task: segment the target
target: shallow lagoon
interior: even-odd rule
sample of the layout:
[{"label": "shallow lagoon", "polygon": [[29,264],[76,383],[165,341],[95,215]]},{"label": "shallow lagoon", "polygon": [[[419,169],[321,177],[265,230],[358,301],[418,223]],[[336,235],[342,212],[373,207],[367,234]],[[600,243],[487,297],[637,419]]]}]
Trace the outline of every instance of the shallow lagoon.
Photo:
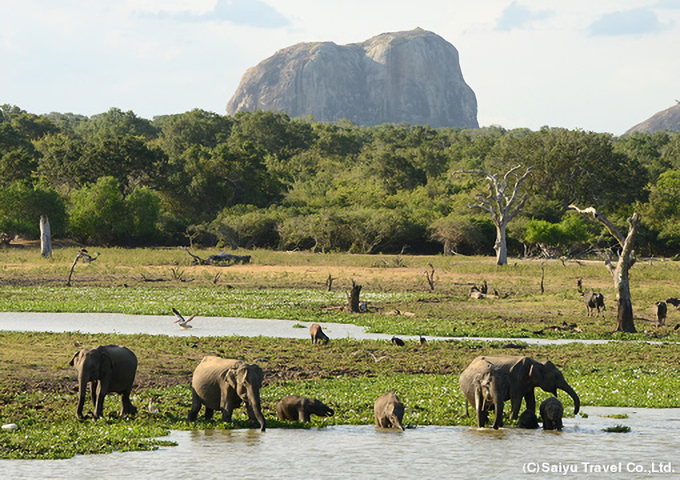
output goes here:
[{"label": "shallow lagoon", "polygon": [[[76,457],[66,460],[0,460],[4,478],[74,478],[85,474],[94,478],[334,478],[341,479],[410,478],[524,478],[530,473],[537,473],[538,478],[556,477],[559,469],[566,471],[569,478],[669,478],[680,474],[680,461],[677,456],[680,446],[680,409],[647,409],[587,407],[581,409],[588,417],[566,418],[563,432],[507,428],[498,430],[463,427],[410,427],[403,433],[379,430],[372,426],[337,426],[307,429],[270,429],[264,433],[254,430],[218,430],[173,432],[168,438],[178,443],[177,447],[165,447],[153,452],[138,452]],[[602,429],[621,424],[631,427],[630,433],[606,433]],[[624,472],[603,473],[603,469],[611,470],[612,466]],[[613,414],[627,414],[628,418],[608,418]]]}]

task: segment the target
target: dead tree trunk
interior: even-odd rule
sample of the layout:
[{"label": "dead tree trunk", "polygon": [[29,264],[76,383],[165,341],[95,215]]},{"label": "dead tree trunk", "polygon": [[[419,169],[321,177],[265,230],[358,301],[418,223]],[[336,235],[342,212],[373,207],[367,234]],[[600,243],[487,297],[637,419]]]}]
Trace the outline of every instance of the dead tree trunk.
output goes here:
[{"label": "dead tree trunk", "polygon": [[348,307],[350,312],[355,313],[361,313],[360,304],[360,292],[363,286],[358,284],[352,279],[352,288],[348,296]]},{"label": "dead tree trunk", "polygon": [[508,191],[509,183],[509,177],[514,175],[521,165],[512,168],[499,179],[499,174],[492,174],[480,169],[458,171],[454,173],[479,174],[485,176],[489,186],[489,191],[487,195],[481,194],[477,195],[477,204],[469,205],[470,208],[479,208],[489,213],[496,228],[496,240],[494,247],[496,254],[496,265],[507,265],[507,225],[522,209],[528,196],[518,197],[518,192],[521,185],[527,178],[531,172],[532,168],[528,167],[523,175],[517,178],[511,192]]},{"label": "dead tree trunk", "polygon": [[52,253],[51,232],[49,222],[47,216],[40,216],[40,227],[41,249],[41,255],[45,258],[51,257]]},{"label": "dead tree trunk", "polygon": [[334,279],[331,275],[330,272],[326,281],[327,291],[330,292],[332,291],[332,286]]},{"label": "dead tree trunk", "polygon": [[582,210],[573,205],[569,206],[582,214],[591,216],[605,226],[610,233],[617,241],[622,248],[615,267],[612,263],[611,258],[605,259],[605,264],[613,278],[614,286],[617,293],[617,323],[615,331],[632,333],[636,332],[634,321],[629,281],[629,271],[636,261],[635,253],[633,247],[634,241],[640,221],[639,213],[634,213],[628,220],[630,228],[625,238],[609,220],[592,207]]},{"label": "dead tree trunk", "polygon": [[435,287],[435,279],[434,281],[435,273],[435,269],[431,262],[427,264],[431,267],[431,272],[426,271],[424,272],[426,276],[429,286],[431,291],[434,291]]}]

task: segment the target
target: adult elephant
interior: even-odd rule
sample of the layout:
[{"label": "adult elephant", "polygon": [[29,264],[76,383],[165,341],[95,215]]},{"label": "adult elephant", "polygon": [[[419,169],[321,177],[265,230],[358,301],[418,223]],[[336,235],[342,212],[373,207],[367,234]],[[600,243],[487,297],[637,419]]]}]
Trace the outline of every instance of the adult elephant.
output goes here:
[{"label": "adult elephant", "polygon": [[205,405],[205,419],[211,419],[215,410],[221,410],[223,421],[231,422],[233,410],[243,403],[246,405],[250,427],[255,428],[258,424],[264,433],[266,426],[266,422],[261,410],[260,391],[264,375],[260,367],[254,364],[247,364],[243,361],[232,359],[226,359],[214,356],[205,356],[193,373],[192,384],[192,406],[188,416],[189,421],[195,421],[201,408]]},{"label": "adult elephant", "polygon": [[475,407],[477,414],[477,427],[484,427],[488,418],[486,412],[493,407],[495,411],[494,429],[503,426],[503,411],[504,401],[511,400],[511,410],[510,419],[517,419],[524,398],[527,409],[535,414],[536,406],[534,388],[539,387],[543,390],[557,396],[557,388],[561,389],[571,396],[574,402],[575,414],[579,412],[580,404],[579,397],[556,366],[550,361],[540,362],[529,357],[517,356],[480,356],[475,358],[461,374],[459,379],[462,392],[470,404]]},{"label": "adult elephant", "polygon": [[301,422],[310,422],[310,418],[312,414],[323,417],[333,416],[335,411],[316,398],[312,399],[295,395],[288,395],[280,400],[276,407],[278,420],[297,420]]},{"label": "adult elephant", "polygon": [[79,401],[77,409],[77,417],[84,420],[83,411],[88,382],[91,386],[91,392],[95,418],[102,418],[105,397],[109,393],[121,393],[122,407],[121,415],[133,415],[137,413],[137,408],[131,403],[130,398],[138,363],[136,355],[128,348],[115,345],[103,345],[92,349],[86,348],[75,353],[68,364],[74,366],[78,374],[79,388]]}]

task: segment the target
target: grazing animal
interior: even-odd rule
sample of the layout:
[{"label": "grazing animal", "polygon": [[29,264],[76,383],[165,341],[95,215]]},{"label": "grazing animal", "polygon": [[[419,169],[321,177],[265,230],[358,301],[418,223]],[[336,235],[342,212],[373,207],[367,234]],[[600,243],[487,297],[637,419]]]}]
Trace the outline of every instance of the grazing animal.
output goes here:
[{"label": "grazing animal", "polygon": [[192,398],[192,405],[188,415],[188,421],[195,421],[201,408],[205,405],[205,420],[212,419],[214,411],[218,410],[222,412],[222,421],[231,422],[233,410],[245,403],[251,429],[259,426],[263,433],[266,428],[266,422],[261,409],[260,392],[264,375],[263,371],[258,365],[250,364],[234,359],[226,359],[214,356],[205,356],[194,371],[191,384]]},{"label": "grazing animal", "polygon": [[177,319],[174,323],[178,323],[181,329],[189,329],[193,327],[188,323],[190,322],[200,313],[198,312],[197,312],[192,315],[187,319],[185,320],[183,316],[180,314],[178,310],[173,307],[172,310]]},{"label": "grazing animal", "polygon": [[403,340],[395,336],[394,335],[391,339],[391,342],[398,346],[404,346],[405,344]]},{"label": "grazing animal", "polygon": [[323,417],[333,416],[335,411],[316,398],[312,399],[295,395],[288,395],[280,400],[276,407],[278,420],[297,420],[301,422],[310,422],[310,417],[312,414]]},{"label": "grazing animal", "polygon": [[312,343],[314,344],[318,343],[327,344],[330,338],[323,332],[321,326],[317,323],[315,323],[310,326],[310,334]]},{"label": "grazing animal", "polygon": [[544,430],[562,430],[563,426],[562,420],[563,414],[563,404],[555,397],[551,396],[542,402],[539,408],[540,414],[542,418]]},{"label": "grazing animal", "polygon": [[527,409],[520,416],[518,420],[518,428],[531,429],[538,429],[539,427],[538,419],[535,413]]},{"label": "grazing animal", "polygon": [[604,312],[606,309],[604,302],[604,297],[601,293],[597,292],[590,291],[583,294],[587,312],[587,316],[591,316],[596,309],[598,316],[601,308]]},{"label": "grazing animal", "polygon": [[95,409],[93,418],[101,418],[103,414],[104,401],[107,394],[112,393],[117,393],[121,394],[122,409],[120,415],[133,415],[137,414],[137,408],[131,403],[130,398],[138,363],[136,355],[128,348],[115,345],[103,345],[92,349],[86,348],[75,353],[69,363],[78,372],[79,392],[79,400],[77,410],[77,418],[82,419],[86,418],[83,414],[83,409],[85,402],[88,383],[91,385],[91,397]]},{"label": "grazing animal", "polygon": [[402,423],[404,412],[404,406],[394,392],[388,392],[377,398],[374,407],[374,414],[376,426],[384,428],[395,428],[404,431],[404,428]]},{"label": "grazing animal", "polygon": [[656,326],[660,326],[664,325],[667,314],[667,306],[666,302],[659,301],[654,304],[653,309],[657,321]]},{"label": "grazing animal", "polygon": [[673,297],[669,297],[671,298],[666,299],[666,303],[674,306],[676,309],[680,307],[680,299]]},{"label": "grazing animal", "polygon": [[426,338],[421,335],[419,335],[419,345],[423,346],[424,345],[425,345],[427,341]]}]

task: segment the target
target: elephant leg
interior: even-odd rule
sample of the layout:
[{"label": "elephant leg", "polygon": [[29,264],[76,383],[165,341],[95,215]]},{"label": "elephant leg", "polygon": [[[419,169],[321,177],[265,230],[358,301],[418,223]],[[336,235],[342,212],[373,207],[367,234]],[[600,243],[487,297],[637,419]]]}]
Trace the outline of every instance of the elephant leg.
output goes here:
[{"label": "elephant leg", "polygon": [[311,420],[311,415],[309,412],[305,411],[303,412],[302,413],[302,421],[309,423]]},{"label": "elephant leg", "polygon": [[137,412],[137,408],[131,402],[130,397],[131,391],[127,390],[121,394],[122,408],[122,415],[135,415]]},{"label": "elephant leg", "polygon": [[199,412],[202,405],[201,401],[196,391],[192,388],[192,406],[189,412],[187,417],[188,421],[195,421],[197,418]]},{"label": "elephant leg", "polygon": [[502,427],[503,425],[503,410],[504,406],[502,401],[498,401],[495,406],[495,418],[493,426],[494,429],[498,429]]},{"label": "elephant leg", "polygon": [[97,404],[97,392],[98,384],[99,382],[95,380],[95,381],[90,382],[92,403],[93,409],[95,409]]},{"label": "elephant leg", "polygon": [[104,402],[107,392],[105,387],[102,382],[98,382],[97,389],[95,412],[95,418],[101,418],[103,415]]},{"label": "elephant leg", "polygon": [[206,406],[205,409],[204,419],[207,420],[212,420],[214,412],[214,409],[210,408]]}]

